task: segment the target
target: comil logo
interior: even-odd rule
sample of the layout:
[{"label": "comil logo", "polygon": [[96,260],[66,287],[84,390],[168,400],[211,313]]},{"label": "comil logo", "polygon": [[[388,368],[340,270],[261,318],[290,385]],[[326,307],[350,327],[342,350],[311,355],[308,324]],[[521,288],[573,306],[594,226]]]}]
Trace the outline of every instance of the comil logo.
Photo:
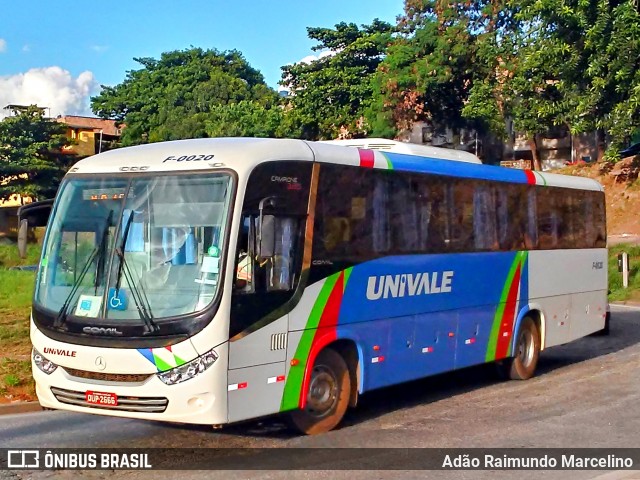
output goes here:
[{"label": "comil logo", "polygon": [[444,293],[448,293],[452,291],[453,271],[445,271],[441,272],[428,272],[413,274],[405,274],[378,276],[373,276],[368,278],[367,292],[367,299],[372,300],[378,300],[381,298],[393,298],[409,296]]}]

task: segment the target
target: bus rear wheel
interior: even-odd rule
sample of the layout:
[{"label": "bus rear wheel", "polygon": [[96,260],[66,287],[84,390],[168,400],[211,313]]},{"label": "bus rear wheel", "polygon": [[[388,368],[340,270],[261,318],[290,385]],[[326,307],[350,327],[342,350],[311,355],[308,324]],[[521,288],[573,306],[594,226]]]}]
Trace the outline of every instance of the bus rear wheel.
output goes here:
[{"label": "bus rear wheel", "polygon": [[527,380],[533,376],[538,362],[540,351],[540,335],[535,322],[531,317],[525,317],[522,322],[517,333],[514,356],[498,363],[499,373],[505,378],[516,380]]},{"label": "bus rear wheel", "polygon": [[342,356],[333,349],[327,348],[317,356],[311,374],[305,408],[291,413],[290,417],[294,427],[303,433],[310,435],[320,434],[331,430],[337,426],[342,419],[349,405],[350,385],[350,377],[348,367]]}]

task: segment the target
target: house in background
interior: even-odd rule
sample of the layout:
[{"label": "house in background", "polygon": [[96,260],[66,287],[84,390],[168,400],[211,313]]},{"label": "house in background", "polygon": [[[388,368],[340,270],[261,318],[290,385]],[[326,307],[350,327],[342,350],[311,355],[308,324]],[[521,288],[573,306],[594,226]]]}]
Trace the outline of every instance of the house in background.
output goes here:
[{"label": "house in background", "polygon": [[[93,155],[114,148],[117,144],[121,134],[121,130],[114,120],[108,120],[92,117],[66,115],[50,119],[65,124],[67,128],[67,137],[72,141],[70,145],[63,148],[64,153],[77,155],[78,159]],[[20,206],[26,203],[30,203],[33,199],[13,194],[7,201],[0,200],[0,238],[6,236],[13,237],[17,236],[17,211]],[[27,106],[11,104],[3,108],[10,111],[12,115],[16,115],[28,108]],[[48,111],[48,107],[39,107],[43,114]]]},{"label": "house in background", "polygon": [[67,127],[67,137],[75,142],[64,148],[65,152],[77,154],[80,158],[93,155],[110,149],[116,146],[121,134],[121,130],[114,120],[107,120],[93,117],[75,116],[68,115],[64,116],[58,116],[55,120],[60,123],[64,123]]},{"label": "house in background", "polygon": [[[508,134],[506,139],[502,139],[490,134],[480,135],[472,130],[463,130],[455,132],[448,128],[437,131],[429,123],[420,121],[414,124],[411,130],[402,132],[398,139],[407,142],[463,150],[476,154],[487,164],[497,164],[517,168],[532,168],[533,155],[529,139],[524,135],[514,130],[512,122],[508,122],[507,127]],[[598,145],[595,133],[571,135],[567,127],[556,127],[543,134],[536,134],[535,139],[541,164],[543,170],[559,168],[569,163],[597,161],[598,155]]]}]

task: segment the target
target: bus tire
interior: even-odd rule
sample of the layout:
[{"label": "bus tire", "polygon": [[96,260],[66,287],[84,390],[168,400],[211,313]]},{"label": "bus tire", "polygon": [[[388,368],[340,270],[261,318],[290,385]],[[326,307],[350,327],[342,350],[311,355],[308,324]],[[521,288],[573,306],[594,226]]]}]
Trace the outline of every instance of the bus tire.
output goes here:
[{"label": "bus tire", "polygon": [[537,327],[533,319],[527,316],[523,320],[517,333],[514,356],[498,363],[498,369],[500,374],[503,378],[515,380],[527,380],[533,376],[538,362],[540,351],[540,335]]},{"label": "bus tire", "polygon": [[309,382],[309,389],[305,408],[290,413],[291,422],[296,429],[305,434],[312,435],[328,432],[337,426],[342,419],[349,405],[350,389],[350,377],[347,365],[341,355],[331,348],[327,348],[320,352],[315,361]]}]

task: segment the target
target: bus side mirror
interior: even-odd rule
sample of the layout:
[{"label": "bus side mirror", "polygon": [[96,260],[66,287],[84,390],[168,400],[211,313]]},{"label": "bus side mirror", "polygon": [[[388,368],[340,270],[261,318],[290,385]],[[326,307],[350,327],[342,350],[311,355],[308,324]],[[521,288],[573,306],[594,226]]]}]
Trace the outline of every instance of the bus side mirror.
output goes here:
[{"label": "bus side mirror", "polygon": [[28,231],[29,224],[27,219],[22,219],[20,222],[18,232],[18,250],[20,258],[26,258],[27,249],[27,245]]},{"label": "bus side mirror", "polygon": [[18,236],[18,249],[20,257],[25,259],[26,255],[28,234],[29,227],[42,227],[46,226],[53,206],[54,198],[42,201],[29,203],[20,207],[17,212],[19,225]]},{"label": "bus side mirror", "polygon": [[262,260],[273,257],[275,253],[275,240],[276,220],[273,215],[263,215],[260,226],[260,230],[258,233],[258,237],[257,256],[259,260]]}]

